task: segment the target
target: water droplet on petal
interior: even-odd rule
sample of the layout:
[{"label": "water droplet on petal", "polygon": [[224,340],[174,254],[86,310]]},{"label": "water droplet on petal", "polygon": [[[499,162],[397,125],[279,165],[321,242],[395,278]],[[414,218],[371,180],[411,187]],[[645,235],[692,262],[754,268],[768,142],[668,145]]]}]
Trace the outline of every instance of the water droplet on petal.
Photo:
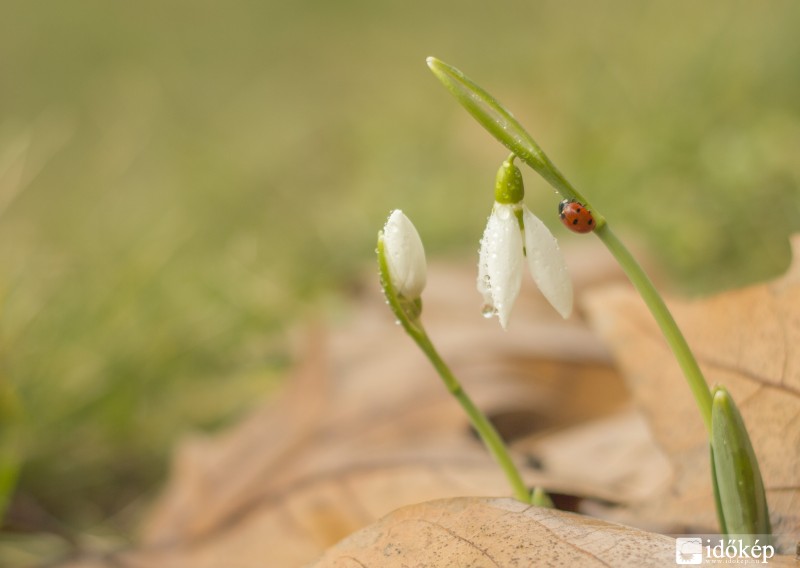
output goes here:
[{"label": "water droplet on petal", "polygon": [[497,314],[497,311],[493,305],[487,303],[483,306],[481,310],[481,314],[484,318],[488,319],[492,317]]},{"label": "water droplet on petal", "polygon": [[504,220],[509,218],[511,214],[511,209],[507,207],[498,207],[496,214],[500,219]]}]

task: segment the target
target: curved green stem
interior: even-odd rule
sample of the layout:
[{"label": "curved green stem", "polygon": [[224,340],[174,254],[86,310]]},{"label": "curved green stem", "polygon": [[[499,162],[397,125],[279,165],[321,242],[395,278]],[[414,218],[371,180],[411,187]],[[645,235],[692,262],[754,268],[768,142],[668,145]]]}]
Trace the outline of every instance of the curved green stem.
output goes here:
[{"label": "curved green stem", "polygon": [[595,233],[614,256],[644,301],[660,328],[667,342],[678,362],[693,394],[708,432],[711,432],[711,417],[712,399],[710,390],[696,361],[685,339],[664,302],[647,275],[625,246],[606,224],[596,229]]},{"label": "curved green stem", "polygon": [[448,390],[460,404],[469,418],[471,423],[492,455],[504,472],[512,487],[515,498],[520,501],[530,503],[532,499],[530,493],[498,432],[482,412],[477,408],[460,383],[438,353],[425,332],[420,326],[421,334],[412,337],[431,362],[445,384]]},{"label": "curved green stem", "polygon": [[644,271],[627,249],[611,230],[605,218],[572,186],[510,112],[488,93],[457,69],[434,58],[428,58],[427,63],[436,76],[476,120],[496,138],[539,174],[564,197],[582,202],[592,213],[596,222],[595,233],[617,260],[651,312],[681,368],[697,404],[711,441],[712,477],[717,511],[722,531],[728,534],[769,534],[771,530],[766,497],[758,463],[744,423],[733,401],[724,389],[718,389],[713,396],[686,341],[663,300]]}]

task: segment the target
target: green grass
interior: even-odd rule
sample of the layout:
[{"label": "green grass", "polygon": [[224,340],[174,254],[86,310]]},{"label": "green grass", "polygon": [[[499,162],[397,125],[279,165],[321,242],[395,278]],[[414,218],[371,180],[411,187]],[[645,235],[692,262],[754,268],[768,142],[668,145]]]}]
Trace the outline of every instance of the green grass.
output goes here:
[{"label": "green grass", "polygon": [[[800,143],[799,5],[792,0],[645,3],[541,2],[451,4],[348,2],[277,3],[264,1],[140,3],[79,2],[61,6],[14,0],[5,4],[0,33],[0,378],[15,390],[26,411],[11,427],[24,464],[15,507],[39,530],[126,532],[163,479],[169,450],[189,428],[212,429],[228,422],[269,393],[290,361],[285,330],[313,314],[373,261],[374,238],[390,208],[402,207],[415,222],[432,255],[474,255],[492,197],[494,172],[507,153],[464,113],[430,75],[423,59],[432,54],[461,68],[500,98],[521,120],[564,173],[610,217],[651,251],[675,287],[694,293],[730,287],[779,273],[789,259],[785,237],[800,226],[798,147]],[[529,206],[555,226],[556,200],[542,181],[526,173]]]}]

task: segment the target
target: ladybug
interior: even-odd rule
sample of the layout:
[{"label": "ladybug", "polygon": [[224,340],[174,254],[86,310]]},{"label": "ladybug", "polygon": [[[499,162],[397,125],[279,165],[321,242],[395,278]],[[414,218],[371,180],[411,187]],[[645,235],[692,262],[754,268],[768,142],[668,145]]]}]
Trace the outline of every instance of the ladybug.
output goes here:
[{"label": "ladybug", "polygon": [[594,219],[590,211],[582,204],[574,200],[564,200],[559,203],[558,211],[560,219],[565,226],[573,232],[582,233],[587,233],[593,231],[595,227]]}]

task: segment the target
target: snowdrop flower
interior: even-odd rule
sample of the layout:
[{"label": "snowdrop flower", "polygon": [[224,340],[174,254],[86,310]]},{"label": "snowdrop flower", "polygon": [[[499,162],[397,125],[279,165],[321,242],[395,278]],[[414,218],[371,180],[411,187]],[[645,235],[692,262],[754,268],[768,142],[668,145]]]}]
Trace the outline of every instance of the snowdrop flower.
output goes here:
[{"label": "snowdrop flower", "polygon": [[383,247],[391,283],[398,295],[410,300],[414,300],[420,297],[426,283],[427,272],[425,254],[421,239],[415,227],[406,215],[400,210],[393,210],[390,215],[382,231]]},{"label": "snowdrop flower", "polygon": [[564,260],[555,238],[547,228],[522,202],[524,189],[520,170],[514,165],[513,156],[505,161],[498,172],[495,193],[495,203],[481,241],[477,287],[484,298],[485,304],[483,313],[488,317],[497,315],[502,327],[506,329],[512,308],[520,290],[525,259],[535,283],[545,297],[563,318],[567,318],[572,310],[573,296],[571,283]]}]

